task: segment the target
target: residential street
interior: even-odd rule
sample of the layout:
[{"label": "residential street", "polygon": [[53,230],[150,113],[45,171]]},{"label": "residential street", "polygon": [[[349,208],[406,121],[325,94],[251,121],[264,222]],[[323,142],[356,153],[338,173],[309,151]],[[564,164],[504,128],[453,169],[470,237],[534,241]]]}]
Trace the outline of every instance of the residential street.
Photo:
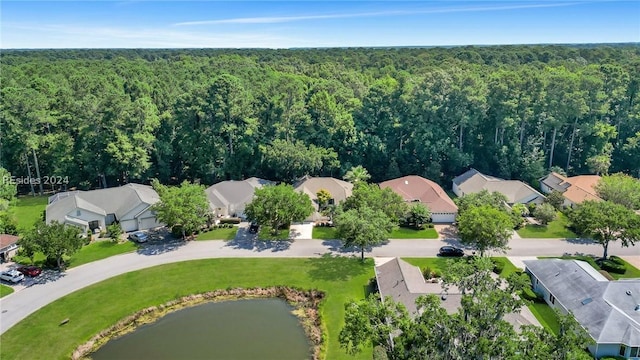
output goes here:
[{"label": "residential street", "polygon": [[[236,257],[318,257],[328,253],[359,256],[359,252],[346,252],[341,250],[337,241],[310,240],[298,240],[291,242],[273,242],[255,241],[241,233],[234,241],[202,241],[185,243],[178,241],[162,245],[153,245],[142,248],[136,252],[115,256],[74,268],[50,281],[32,285],[22,289],[16,287],[16,292],[0,299],[0,334],[4,332],[33,312],[51,302],[74,291],[117,275],[132,271],[163,264],[196,259]],[[529,239],[515,239],[510,242],[511,249],[506,255],[515,257],[526,256],[559,256],[565,254],[602,254],[602,246],[579,240]],[[442,245],[459,245],[456,240],[443,240],[392,240],[387,244],[375,248],[366,256],[385,257],[433,257]],[[636,248],[621,248],[619,242],[610,244],[609,254],[640,258],[640,251]]]}]

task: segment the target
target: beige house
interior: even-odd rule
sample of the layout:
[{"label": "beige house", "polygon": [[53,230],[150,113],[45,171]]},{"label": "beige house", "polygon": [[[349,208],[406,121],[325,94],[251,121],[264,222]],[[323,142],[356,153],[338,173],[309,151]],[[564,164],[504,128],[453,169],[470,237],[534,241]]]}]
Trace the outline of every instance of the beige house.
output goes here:
[{"label": "beige house", "polygon": [[555,190],[561,192],[565,198],[564,205],[566,207],[570,207],[588,200],[597,201],[603,200],[596,194],[595,187],[601,179],[601,177],[597,175],[581,175],[570,177],[566,177],[555,172],[552,172],[540,180],[541,190],[548,194]]},{"label": "beige house", "polygon": [[544,201],[545,196],[524,182],[517,180],[507,180],[483,174],[475,169],[471,169],[463,174],[453,179],[453,183],[452,190],[459,198],[467,194],[476,193],[485,190],[492,192],[497,192],[501,193],[507,197],[507,202],[510,206],[517,203],[526,204],[534,203],[539,205]]},{"label": "beige house", "polygon": [[352,194],[353,184],[348,182],[330,177],[313,177],[305,176],[294,185],[295,190],[302,193],[307,194],[312,201],[315,211],[307,220],[312,221],[317,221],[325,219],[319,211],[319,206],[317,197],[317,193],[321,190],[325,190],[331,194],[331,198],[329,201],[329,205],[339,204]]},{"label": "beige house", "polygon": [[216,216],[223,217],[227,216],[244,217],[244,211],[247,204],[252,201],[256,189],[269,185],[273,185],[273,182],[254,177],[240,181],[223,181],[208,187],[205,191],[211,210]]},{"label": "beige house", "polygon": [[54,221],[79,227],[85,232],[88,230],[103,229],[117,221],[125,232],[149,229],[165,225],[157,221],[155,214],[151,209],[152,205],[159,201],[159,196],[151,186],[139,184],[127,184],[123,186],[98,190],[63,192],[49,197],[46,212],[46,223]]},{"label": "beige house", "polygon": [[19,237],[14,235],[6,234],[0,234],[0,261],[4,262],[9,260],[16,254],[18,247],[18,243]]}]

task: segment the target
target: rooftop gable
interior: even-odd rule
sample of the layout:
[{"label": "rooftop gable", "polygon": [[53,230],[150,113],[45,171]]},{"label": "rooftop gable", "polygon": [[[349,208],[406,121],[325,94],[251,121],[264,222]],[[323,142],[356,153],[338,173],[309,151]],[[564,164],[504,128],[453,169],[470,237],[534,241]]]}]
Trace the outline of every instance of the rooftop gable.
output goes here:
[{"label": "rooftop gable", "polygon": [[306,176],[294,185],[295,190],[301,192],[306,193],[312,200],[317,198],[316,194],[322,189],[327,190],[337,202],[343,201],[352,194],[353,184],[348,182],[330,177],[310,177]]},{"label": "rooftop gable", "polygon": [[409,202],[414,201],[419,201],[428,206],[431,212],[440,213],[456,213],[458,208],[455,204],[442,188],[437,183],[419,176],[411,175],[386,181],[379,184],[380,188],[389,188],[403,197],[404,200]]}]

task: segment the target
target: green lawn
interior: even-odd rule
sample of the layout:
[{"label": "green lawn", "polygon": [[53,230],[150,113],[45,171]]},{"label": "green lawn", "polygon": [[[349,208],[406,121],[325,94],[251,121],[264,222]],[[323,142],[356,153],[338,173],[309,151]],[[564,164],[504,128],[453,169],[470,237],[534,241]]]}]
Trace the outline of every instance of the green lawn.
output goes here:
[{"label": "green lawn", "polygon": [[[437,239],[438,235],[435,229],[431,229],[417,230],[409,228],[399,227],[401,228],[396,229],[390,234],[389,238],[394,239]],[[315,239],[338,239],[335,233],[336,231],[334,227],[313,227],[312,238]]]},{"label": "green lawn", "polygon": [[110,241],[98,241],[84,246],[70,258],[67,263],[69,268],[106,258],[112,256],[134,251],[139,247],[134,242],[128,241],[116,244]]},{"label": "green lawn", "polygon": [[238,226],[235,226],[231,228],[219,228],[208,231],[197,235],[196,240],[200,241],[203,240],[233,240],[238,230]]},{"label": "green lawn", "polygon": [[[404,258],[402,259],[415,266],[417,266],[423,271],[427,266],[433,270],[437,270],[442,271],[446,266],[448,261],[456,261],[465,260],[462,258],[455,258],[438,257],[434,258]],[[506,257],[495,257],[492,259],[502,262],[504,265],[503,269],[499,276],[506,278],[512,273],[518,270]]]},{"label": "green lawn", "polygon": [[16,220],[19,232],[22,233],[30,229],[34,223],[42,219],[42,215],[46,207],[48,200],[48,196],[23,196],[18,198],[15,206],[12,210],[13,215]]},{"label": "green lawn", "polygon": [[391,239],[438,239],[438,234],[436,230],[432,228],[426,228],[422,230],[417,230],[410,228],[400,227],[394,230],[393,230],[390,236]]},{"label": "green lawn", "polygon": [[528,306],[531,311],[541,325],[555,334],[557,334],[559,330],[559,325],[557,316],[553,309],[545,302],[533,302]]},{"label": "green lawn", "polygon": [[[147,307],[161,304],[185,295],[204,292],[214,289],[264,287],[284,285],[324,291],[327,295],[321,308],[322,321],[326,329],[326,359],[372,359],[371,349],[354,357],[346,354],[339,346],[338,335],[343,324],[344,305],[348,300],[364,298],[368,282],[374,275],[372,259],[367,259],[363,265],[358,259],[326,256],[312,259],[209,259],[169,264],[124,274],[70,294],[38,310],[0,336],[0,358],[4,360],[17,359],[55,359],[68,358],[76,347],[104,329],[130,314]],[[69,323],[63,326],[58,325],[65,319],[69,319]]]},{"label": "green lawn", "polygon": [[333,227],[324,227],[314,226],[312,230],[312,238],[315,239],[323,239],[330,240],[337,239],[336,234],[335,228]]},{"label": "green lawn", "polygon": [[279,230],[277,235],[273,235],[271,228],[267,226],[261,226],[258,233],[258,240],[288,240],[289,238],[290,230],[288,229],[283,229]]},{"label": "green lawn", "polygon": [[567,228],[569,221],[567,217],[559,211],[557,218],[546,226],[544,226],[529,224],[517,231],[521,238],[577,238],[576,234]]},{"label": "green lawn", "polygon": [[13,288],[10,287],[3,284],[0,284],[0,298],[10,294],[14,292]]}]

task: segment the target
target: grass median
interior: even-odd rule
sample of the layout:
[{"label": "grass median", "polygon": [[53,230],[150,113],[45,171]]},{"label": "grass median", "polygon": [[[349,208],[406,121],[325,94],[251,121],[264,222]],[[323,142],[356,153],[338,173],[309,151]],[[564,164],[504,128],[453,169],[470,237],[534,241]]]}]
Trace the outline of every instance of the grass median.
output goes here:
[{"label": "grass median", "polygon": [[[391,232],[389,236],[390,239],[438,239],[438,234],[436,230],[432,228],[427,228],[420,230],[410,228],[400,227]],[[313,228],[312,237],[314,239],[323,239],[328,240],[337,239],[335,227],[320,227],[316,226]]]},{"label": "grass median", "polygon": [[[68,358],[74,349],[100,331],[140,309],[165,303],[176,298],[195,293],[200,293],[215,289],[265,287],[280,285],[310,289],[319,289],[327,294],[321,309],[323,324],[326,330],[326,359],[371,359],[371,350],[355,357],[347,355],[339,346],[338,336],[343,324],[344,305],[348,300],[364,298],[369,280],[374,276],[372,259],[368,259],[363,265],[358,259],[326,256],[312,259],[215,259],[191,261],[159,266],[118,276],[70,294],[42,308],[0,336],[0,359],[57,359]],[[66,325],[59,325],[63,319],[70,319]]]},{"label": "grass median", "polygon": [[0,284],[0,298],[10,294],[14,292],[13,288],[9,286],[2,284]]}]

